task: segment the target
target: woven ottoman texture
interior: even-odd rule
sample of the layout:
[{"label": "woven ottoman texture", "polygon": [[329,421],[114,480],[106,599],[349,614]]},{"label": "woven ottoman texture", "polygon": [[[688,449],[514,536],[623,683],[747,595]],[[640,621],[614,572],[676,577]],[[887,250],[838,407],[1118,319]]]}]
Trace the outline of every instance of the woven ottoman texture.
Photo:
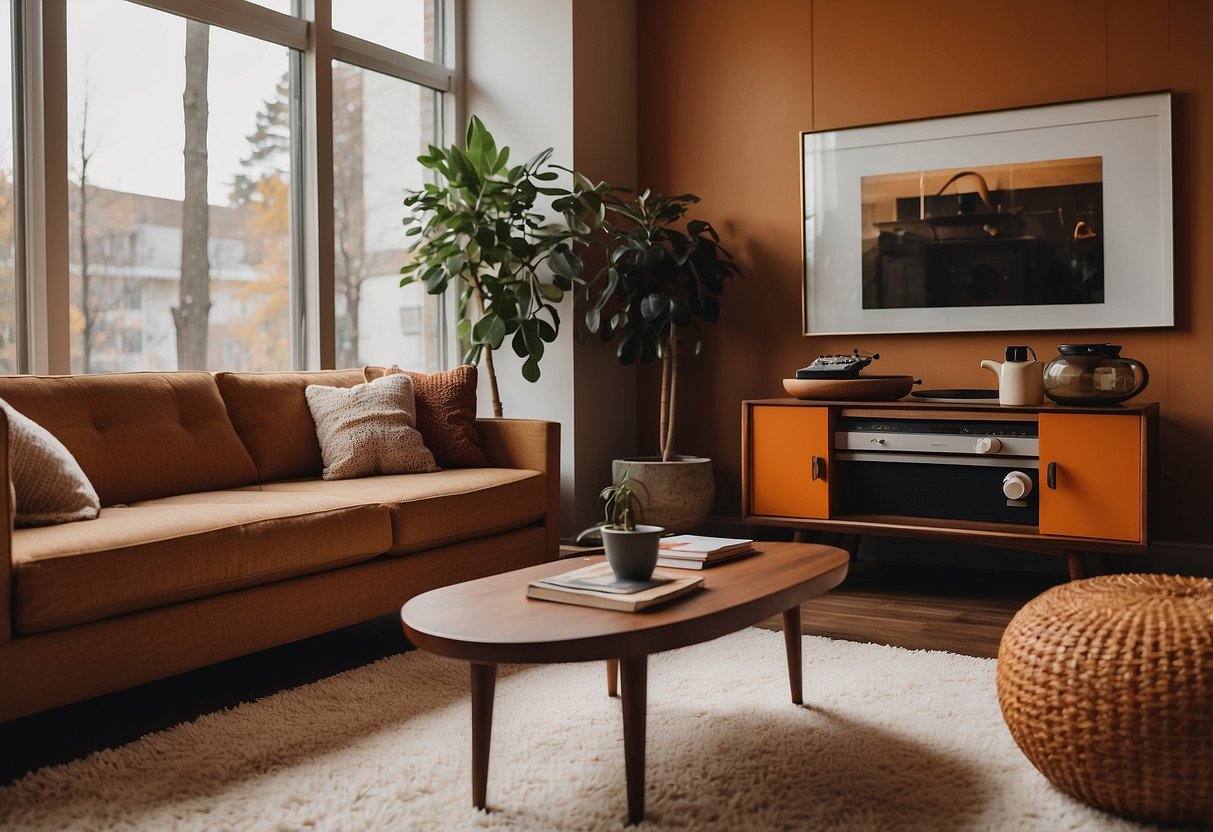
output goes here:
[{"label": "woven ottoman texture", "polygon": [[1033,765],[1058,788],[1094,806],[1130,818],[1164,824],[1213,827],[1213,579],[1145,574],[1106,576],[1071,582],[1051,589],[1029,602],[1010,622],[1000,642],[996,685],[1002,713],[1016,742]]}]

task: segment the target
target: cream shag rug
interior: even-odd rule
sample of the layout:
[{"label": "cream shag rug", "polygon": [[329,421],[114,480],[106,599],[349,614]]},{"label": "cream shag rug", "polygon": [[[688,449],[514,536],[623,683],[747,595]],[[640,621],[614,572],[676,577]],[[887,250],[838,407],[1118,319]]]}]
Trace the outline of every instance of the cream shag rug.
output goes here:
[{"label": "cream shag rug", "polygon": [[[469,670],[465,664],[413,651],[142,738],[124,747],[32,773],[0,792],[0,828],[27,830],[446,830],[479,829],[586,830],[623,828],[626,806],[620,702],[606,697],[604,665],[503,666],[499,671],[486,814],[471,808]],[[1092,809],[1054,789],[1020,754],[1003,723],[996,700],[994,660],[805,637],[805,707],[791,705],[781,633],[750,629],[712,642],[649,658],[646,830],[1125,830],[1146,828]]]}]

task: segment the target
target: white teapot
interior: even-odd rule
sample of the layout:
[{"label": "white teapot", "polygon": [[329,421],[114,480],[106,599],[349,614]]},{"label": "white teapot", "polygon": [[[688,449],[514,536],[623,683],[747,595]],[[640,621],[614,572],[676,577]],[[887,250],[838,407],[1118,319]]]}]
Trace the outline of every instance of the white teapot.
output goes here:
[{"label": "white teapot", "polygon": [[[1005,362],[1001,364],[992,360],[982,360],[980,366],[995,373],[999,379],[999,404],[1007,406],[1028,406],[1040,404],[1043,400],[1043,364],[1039,362],[1033,349],[1028,346],[1008,346],[1005,351]],[[1027,359],[1030,352],[1031,360]]]}]

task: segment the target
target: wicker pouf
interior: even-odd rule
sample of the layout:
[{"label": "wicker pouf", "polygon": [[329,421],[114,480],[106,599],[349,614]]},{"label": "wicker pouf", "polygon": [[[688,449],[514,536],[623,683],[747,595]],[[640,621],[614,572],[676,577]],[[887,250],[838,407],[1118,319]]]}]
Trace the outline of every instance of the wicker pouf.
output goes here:
[{"label": "wicker pouf", "polygon": [[1115,575],[1076,581],[1050,589],[1030,602],[1014,617],[1001,639],[997,669],[997,691],[1003,715],[1017,744],[1035,767],[1057,787],[1086,802],[1122,816],[1164,824],[1213,826],[1213,581],[1201,578],[1155,575]]}]

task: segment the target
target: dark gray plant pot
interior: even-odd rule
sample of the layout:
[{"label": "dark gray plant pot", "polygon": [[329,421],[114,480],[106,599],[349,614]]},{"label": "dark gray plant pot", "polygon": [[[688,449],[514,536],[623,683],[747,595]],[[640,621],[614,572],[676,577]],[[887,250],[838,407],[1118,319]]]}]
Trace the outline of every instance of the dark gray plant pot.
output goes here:
[{"label": "dark gray plant pot", "polygon": [[632,532],[606,526],[600,528],[607,561],[616,577],[621,579],[644,580],[650,578],[655,568],[658,555],[658,541],[665,530],[661,527],[648,525],[637,525]]}]

